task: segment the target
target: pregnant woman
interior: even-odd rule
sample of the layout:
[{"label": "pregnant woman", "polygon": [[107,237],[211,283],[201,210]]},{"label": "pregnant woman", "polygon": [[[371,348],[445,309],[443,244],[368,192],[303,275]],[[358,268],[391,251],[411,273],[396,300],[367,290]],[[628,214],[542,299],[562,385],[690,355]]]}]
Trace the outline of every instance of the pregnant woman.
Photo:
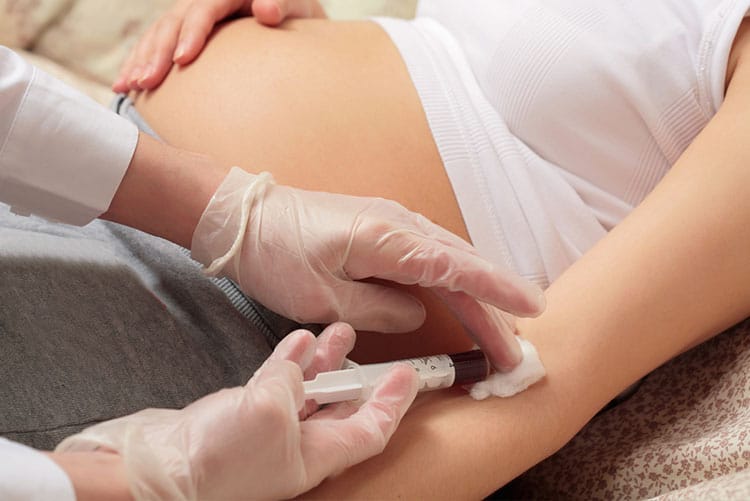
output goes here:
[{"label": "pregnant woman", "polygon": [[[545,380],[513,398],[474,402],[461,392],[420,396],[383,454],[320,486],[321,497],[415,497],[478,498],[487,495],[560,448],[615,396],[656,367],[747,317],[750,311],[749,200],[745,192],[750,180],[750,35],[744,18],[750,2],[694,0],[619,3],[577,1],[424,2],[416,19],[333,22],[321,19],[290,19],[272,30],[247,17],[219,26],[202,47],[213,24],[241,7],[206,8],[223,2],[181,2],[141,40],[114,87],[117,91],[148,90],[134,95],[136,110],[163,140],[254,172],[270,171],[279,183],[306,189],[391,198],[472,242],[482,255],[509,266],[547,289],[547,310],[539,318],[518,320],[517,331],[536,345],[548,372]],[[408,335],[361,335],[355,352],[362,361],[467,349],[471,344],[458,321],[441,303],[422,297],[429,311],[423,329]],[[318,5],[305,2],[257,2],[255,14],[265,24],[277,24],[286,16],[322,15]]]}]

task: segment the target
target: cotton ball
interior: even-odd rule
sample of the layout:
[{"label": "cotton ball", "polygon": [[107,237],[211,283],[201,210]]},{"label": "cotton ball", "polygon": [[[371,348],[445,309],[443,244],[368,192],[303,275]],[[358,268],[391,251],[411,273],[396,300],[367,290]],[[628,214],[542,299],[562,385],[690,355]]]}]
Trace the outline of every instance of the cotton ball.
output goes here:
[{"label": "cotton ball", "polygon": [[531,342],[517,337],[523,356],[521,363],[511,371],[503,373],[497,372],[490,375],[483,381],[473,384],[470,389],[470,396],[477,400],[482,400],[492,395],[499,397],[509,397],[524,390],[542,378],[546,373],[536,349]]}]

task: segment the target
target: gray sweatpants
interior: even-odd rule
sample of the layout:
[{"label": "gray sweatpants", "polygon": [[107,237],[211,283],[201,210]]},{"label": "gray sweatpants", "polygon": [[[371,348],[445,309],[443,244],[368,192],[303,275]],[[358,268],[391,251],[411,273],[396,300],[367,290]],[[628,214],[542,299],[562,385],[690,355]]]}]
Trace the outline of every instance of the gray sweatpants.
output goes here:
[{"label": "gray sweatpants", "polygon": [[207,279],[183,248],[161,239],[112,223],[97,221],[81,228],[13,215],[5,205],[0,207],[0,435],[44,450],[54,447],[61,439],[89,425],[150,407],[181,407],[219,388],[244,384],[271,351],[272,344],[298,325],[275,315],[244,297],[230,281]]}]

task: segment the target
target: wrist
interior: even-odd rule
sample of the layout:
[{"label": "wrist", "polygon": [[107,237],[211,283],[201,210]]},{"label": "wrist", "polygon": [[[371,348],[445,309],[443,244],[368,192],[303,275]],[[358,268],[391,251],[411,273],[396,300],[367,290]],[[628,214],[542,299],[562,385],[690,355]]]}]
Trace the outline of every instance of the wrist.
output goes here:
[{"label": "wrist", "polygon": [[189,247],[194,230],[206,206],[229,169],[218,164],[212,157],[175,148],[155,140],[149,136],[141,133],[133,158],[108,210],[101,218],[124,224],[169,240],[185,247]]},{"label": "wrist", "polygon": [[83,452],[47,453],[48,457],[60,466],[70,479],[73,486],[77,500],[82,501],[102,499],[130,501],[134,499],[129,487],[125,467],[120,455],[115,453],[99,451]]},{"label": "wrist", "polygon": [[220,273],[228,263],[236,259],[240,246],[240,242],[245,238],[254,205],[262,205],[262,200],[267,187],[274,182],[270,173],[251,174],[235,166],[226,176],[216,191],[202,215],[195,229],[191,244],[192,258],[205,265],[207,273],[214,275]]}]

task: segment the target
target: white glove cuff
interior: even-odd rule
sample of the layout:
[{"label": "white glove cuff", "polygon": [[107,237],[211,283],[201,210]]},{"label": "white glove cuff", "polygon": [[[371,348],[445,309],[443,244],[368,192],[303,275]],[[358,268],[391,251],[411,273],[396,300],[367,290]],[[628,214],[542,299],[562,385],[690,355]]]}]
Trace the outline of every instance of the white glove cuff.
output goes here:
[{"label": "white glove cuff", "polygon": [[241,250],[253,206],[262,199],[268,186],[274,184],[273,176],[266,171],[256,175],[247,172],[237,166],[232,168],[209,202],[200,219],[193,235],[191,246],[191,256],[206,267],[203,273],[213,276],[222,273],[231,277],[240,275],[237,269],[224,269]]},{"label": "white glove cuff", "polygon": [[[114,450],[122,457],[131,493],[137,501],[159,501],[163,500],[186,501],[193,501],[198,498],[189,461],[180,448],[161,443],[158,437],[150,436],[148,428],[151,423],[173,420],[179,411],[171,409],[146,409],[135,414],[95,425],[65,439],[55,448],[55,452],[71,452],[94,451],[101,448]],[[166,431],[156,425],[156,430],[162,434]]]}]

